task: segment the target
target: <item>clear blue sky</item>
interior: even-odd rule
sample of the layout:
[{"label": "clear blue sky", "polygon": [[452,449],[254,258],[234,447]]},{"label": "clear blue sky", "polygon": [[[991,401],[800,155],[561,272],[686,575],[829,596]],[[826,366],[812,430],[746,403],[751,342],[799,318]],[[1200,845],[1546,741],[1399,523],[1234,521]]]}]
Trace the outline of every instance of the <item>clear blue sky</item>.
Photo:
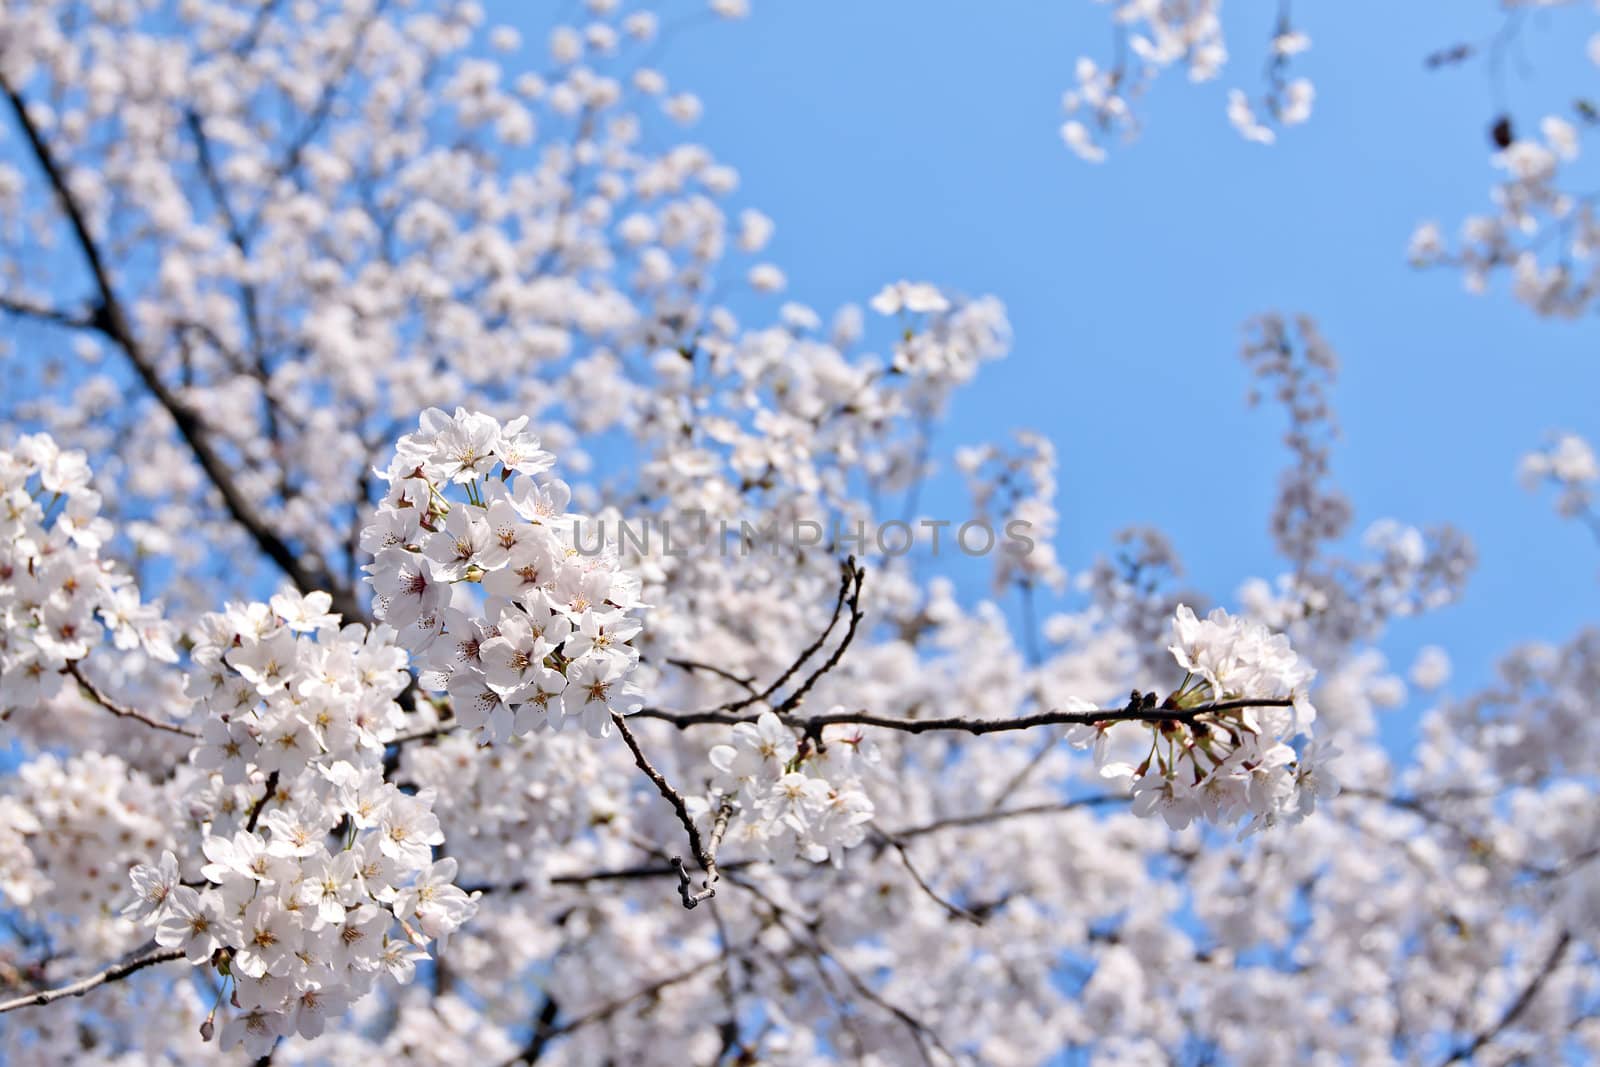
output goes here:
[{"label": "clear blue sky", "polygon": [[[1455,274],[1414,272],[1405,262],[1406,241],[1419,219],[1437,217],[1449,232],[1466,213],[1487,209],[1490,181],[1486,133],[1497,95],[1483,66],[1427,73],[1421,59],[1442,45],[1486,39],[1500,23],[1493,5],[1431,1],[1389,5],[1304,5],[1299,17],[1315,43],[1296,64],[1318,87],[1314,119],[1270,149],[1244,143],[1227,127],[1222,102],[1230,85],[1255,92],[1275,4],[1228,5],[1232,64],[1219,82],[1197,87],[1170,73],[1145,101],[1146,134],[1097,168],[1076,160],[1059,140],[1060,100],[1078,53],[1107,56],[1111,36],[1104,6],[1082,2],[919,0],[758,0],[748,22],[702,24],[673,37],[660,62],[676,87],[699,92],[707,112],[694,134],[744,175],[739,196],[778,221],[771,255],[790,275],[789,296],[827,312],[903,276],[1003,298],[1017,334],[1013,356],[986,368],[941,433],[943,449],[1029,427],[1047,432],[1060,449],[1063,562],[1081,570],[1125,524],[1153,523],[1173,535],[1196,585],[1227,601],[1241,578],[1276,573],[1265,522],[1283,457],[1277,411],[1245,409],[1246,376],[1236,354],[1243,320],[1268,308],[1313,313],[1345,364],[1336,396],[1347,435],[1334,464],[1358,511],[1357,529],[1388,515],[1420,525],[1453,520],[1474,536],[1483,560],[1463,603],[1421,624],[1400,624],[1389,647],[1402,672],[1416,646],[1437,641],[1452,651],[1459,685],[1487,680],[1494,655],[1519,638],[1560,638],[1593,617],[1600,548],[1514,481],[1517,458],[1558,427],[1600,438],[1600,366],[1595,324],[1539,321],[1501,289],[1486,298],[1465,294]],[[1537,70],[1506,69],[1505,95],[1529,123],[1595,83],[1582,51],[1591,16],[1529,20],[1522,54]],[[527,30],[529,54],[542,54],[544,30],[527,8],[501,1],[489,13]],[[1128,410],[1146,412],[1148,432],[1127,433]],[[927,508],[960,499],[935,493]]]}]

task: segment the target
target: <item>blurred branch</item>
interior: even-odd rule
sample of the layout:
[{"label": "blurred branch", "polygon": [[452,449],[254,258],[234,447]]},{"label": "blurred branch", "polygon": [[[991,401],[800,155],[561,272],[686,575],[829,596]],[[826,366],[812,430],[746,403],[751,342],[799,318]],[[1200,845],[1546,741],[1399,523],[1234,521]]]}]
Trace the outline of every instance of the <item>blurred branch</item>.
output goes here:
[{"label": "blurred branch", "polygon": [[912,862],[905,844],[895,836],[875,826],[874,830],[885,844],[894,848],[899,856],[904,867],[915,883],[927,896],[954,917],[971,923],[976,926],[984,925],[982,918],[942,896],[931,887]]},{"label": "blurred branch", "polygon": [[0,88],[9,102],[17,122],[59,204],[74,235],[99,296],[88,322],[123,350],[141,380],[173,420],[180,435],[218,493],[231,517],[303,593],[323,589],[333,596],[333,608],[351,622],[366,618],[352,592],[335,583],[328,573],[308,568],[294,550],[265,522],[235,482],[232,471],[213,446],[198,415],[162,381],[154,363],[135,337],[127,314],[112,284],[109,269],[64,171],[29,113],[27,103],[5,75],[0,74]]},{"label": "blurred branch", "polygon": [[1563,931],[1543,965],[1533,975],[1494,1025],[1478,1034],[1466,1045],[1458,1049],[1442,1062],[1441,1066],[1469,1060],[1512,1025],[1529,1006],[1545,983],[1559,967],[1571,944],[1572,938],[1570,931]]}]

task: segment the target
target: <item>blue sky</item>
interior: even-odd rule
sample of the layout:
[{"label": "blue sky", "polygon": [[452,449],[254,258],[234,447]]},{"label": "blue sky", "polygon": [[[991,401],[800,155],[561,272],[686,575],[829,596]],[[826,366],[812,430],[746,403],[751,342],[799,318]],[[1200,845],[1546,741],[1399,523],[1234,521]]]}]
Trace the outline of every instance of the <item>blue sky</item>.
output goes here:
[{"label": "blue sky", "polygon": [[[1491,181],[1486,130],[1502,97],[1530,124],[1595,81],[1582,53],[1590,16],[1530,19],[1498,93],[1483,66],[1427,73],[1421,59],[1443,45],[1486,39],[1500,23],[1493,6],[1414,1],[1375,21],[1372,5],[1314,5],[1300,14],[1314,45],[1296,64],[1318,87],[1314,119],[1270,149],[1242,142],[1225,123],[1224,93],[1235,84],[1255,93],[1275,4],[1228,5],[1232,63],[1220,81],[1197,87],[1170,73],[1145,100],[1146,133],[1098,168],[1076,160],[1059,140],[1060,102],[1077,54],[1108,55],[1110,32],[1104,7],[1088,3],[932,0],[758,2],[748,22],[702,24],[673,37],[660,62],[676,88],[697,91],[707,110],[694,135],[742,172],[741,200],[765,209],[779,224],[770,255],[790,276],[789,296],[827,312],[903,276],[1003,298],[1017,335],[1013,356],[986,368],[940,433],[941,452],[1027,426],[1047,432],[1061,453],[1062,560],[1080,570],[1127,524],[1155,524],[1173,535],[1195,584],[1226,600],[1245,576],[1276,573],[1265,522],[1283,457],[1279,413],[1245,408],[1246,375],[1237,357],[1243,321],[1264,309],[1311,312],[1344,361],[1336,398],[1345,430],[1334,468],[1358,509],[1357,531],[1379,517],[1460,524],[1476,539],[1482,562],[1463,603],[1420,624],[1400,624],[1389,647],[1400,670],[1420,644],[1442,642],[1456,659],[1457,686],[1487,680],[1494,656],[1519,638],[1560,638],[1591,617],[1600,548],[1514,481],[1516,459],[1555,428],[1600,437],[1600,365],[1592,324],[1539,321],[1501,290],[1474,298],[1450,272],[1418,273],[1405,263],[1405,243],[1418,220],[1437,217],[1450,233],[1465,214],[1486,209]],[[502,3],[489,13],[526,29],[532,54],[544,33],[522,8]],[[1142,411],[1148,430],[1128,432],[1128,411]],[[934,493],[927,508],[961,499]]]}]

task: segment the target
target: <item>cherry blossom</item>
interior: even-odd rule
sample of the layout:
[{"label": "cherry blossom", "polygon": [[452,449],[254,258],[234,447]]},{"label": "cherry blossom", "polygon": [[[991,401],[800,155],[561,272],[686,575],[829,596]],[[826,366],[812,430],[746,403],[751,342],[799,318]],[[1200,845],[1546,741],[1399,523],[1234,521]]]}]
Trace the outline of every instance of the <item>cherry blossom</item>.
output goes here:
[{"label": "cherry blossom", "polygon": [[[1003,301],[898,266],[833,307],[805,303],[814,281],[775,254],[776,225],[694,129],[706,107],[669,51],[701,22],[759,18],[760,4],[585,1],[499,27],[471,0],[267,4],[14,1],[0,15],[0,83],[10,131],[0,171],[8,380],[0,410],[0,1015],[4,1062],[774,1063],[1584,1062],[1600,1056],[1595,1017],[1600,632],[1508,639],[1489,679],[1429,627],[1467,589],[1476,553],[1462,530],[1363,512],[1338,472],[1340,356],[1311,316],[1268,312],[1245,323],[1240,380],[1283,437],[1255,470],[1208,471],[1184,460],[1168,487],[1220,524],[1261,522],[1275,556],[1234,577],[1186,567],[1180,537],[1141,525],[1085,546],[1049,428],[952,441],[944,417],[1013,347]],[[1062,139],[1091,161],[1158,121],[1156,79],[1181,73],[1211,95],[1219,134],[1276,144],[1341,90],[1303,75],[1316,26],[1209,1],[1099,4],[1118,42],[1108,58],[1067,60]],[[1411,257],[1486,286],[1500,273],[1535,311],[1572,317],[1593,307],[1591,203],[1576,188],[1591,120],[1520,113],[1492,126],[1495,191],[1483,217],[1417,231]],[[1590,522],[1597,463],[1580,433],[1558,429],[1519,469],[1566,516]],[[1129,433],[1193,434],[1130,406]],[[1259,520],[1241,503],[1247,483],[1274,493]],[[872,535],[904,515],[906,552]],[[1586,4],[1539,3],[1551,18],[1586,14]]]}]

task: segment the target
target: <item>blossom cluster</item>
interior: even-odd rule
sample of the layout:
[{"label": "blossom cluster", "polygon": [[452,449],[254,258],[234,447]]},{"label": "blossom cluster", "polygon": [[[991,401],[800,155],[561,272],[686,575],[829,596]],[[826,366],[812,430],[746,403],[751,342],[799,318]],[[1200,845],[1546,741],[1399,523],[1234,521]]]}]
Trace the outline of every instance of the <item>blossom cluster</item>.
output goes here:
[{"label": "blossom cluster", "polygon": [[114,755],[88,752],[64,758],[47,752],[19,766],[11,791],[0,797],[0,896],[18,919],[37,928],[54,945],[94,958],[115,956],[134,947],[130,927],[105,906],[122,893],[129,866],[173,843],[173,827],[161,788]]},{"label": "blossom cluster", "polygon": [[1236,88],[1229,92],[1227,112],[1230,123],[1245,140],[1262,144],[1272,144],[1277,136],[1274,124],[1286,127],[1302,124],[1310,120],[1315,93],[1313,83],[1306,77],[1290,78],[1287,73],[1292,58],[1310,48],[1310,37],[1289,25],[1286,12],[1271,39],[1267,70],[1268,85],[1260,101],[1253,104],[1247,92]]},{"label": "blossom cluster", "polygon": [[400,633],[400,642],[420,659],[424,687],[449,693],[456,720],[492,742],[577,721],[593,736],[608,736],[614,714],[630,714],[643,705],[638,688],[629,680],[640,658],[630,641],[639,633],[639,578],[621,570],[615,548],[603,542],[605,526],[566,511],[571,494],[563,481],[536,479],[555,463],[520,418],[504,425],[487,414],[430,409],[422,415],[419,430],[403,437],[383,478],[390,486],[371,523],[362,532],[362,545],[376,555],[366,569],[376,594],[374,614]]},{"label": "blossom cluster", "polygon": [[616,818],[620,798],[627,796],[638,770],[606,745],[594,745],[581,733],[529,735],[481,750],[473,735],[457,730],[430,744],[408,744],[403,747],[398,776],[435,795],[434,811],[464,880],[473,884],[538,883],[549,868],[583,862],[593,827]]},{"label": "blossom cluster", "polygon": [[[1600,1057],[1590,917],[1600,902],[1600,816],[1588,785],[1600,746],[1589,697],[1600,683],[1600,634],[1520,651],[1483,695],[1442,703],[1406,769],[1366,723],[1405,696],[1376,645],[1390,616],[1437,607],[1464,574],[1463,543],[1390,522],[1372,526],[1362,560],[1334,558],[1349,518],[1329,480],[1320,341],[1267,328],[1252,364],[1295,415],[1273,533],[1297,572],[1241,592],[1246,620],[1179,612],[1173,653],[1190,676],[1169,695],[1072,735],[1138,795],[1074,795],[1084,756],[1011,721],[1067,692],[1104,697],[1170,672],[1165,625],[1186,599],[1174,548],[1154,530],[1130,534],[1117,561],[1082,573],[1089,604],[1030,630],[901,559],[869,560],[859,633],[834,604],[834,551],[673,555],[604,542],[551,480],[545,447],[633,518],[853,526],[902,489],[914,513],[937,415],[1009,334],[999,301],[902,281],[833,319],[791,302],[768,323],[758,294],[787,287],[779,265],[758,262],[774,222],[733,202],[740,176],[660,122],[694,123],[701,101],[651,64],[696,18],[645,11],[648,0],[579,0],[548,35],[487,26],[478,0],[159,4],[10,0],[3,48],[16,158],[0,162],[0,214],[12,239],[3,313],[56,340],[47,358],[18,360],[0,414],[119,463],[98,484],[178,619],[239,597],[270,560],[306,592],[228,609],[194,630],[190,687],[98,608],[90,619],[128,646],[0,678],[66,733],[11,727],[23,760],[0,796],[0,993],[4,1063],[208,1059],[196,1030],[274,1062],[940,1062],[1172,1062],[1204,1050],[1229,1063]],[[1219,0],[1112,0],[1122,59],[1084,66],[1064,137],[1089,156],[1136,127],[1139,96],[1161,70],[1215,79],[1226,59]],[[1037,550],[998,558],[997,588],[1055,586],[1055,456],[1046,439],[1022,436],[1019,448],[961,455],[984,515],[1028,520]],[[1292,821],[1334,788],[1309,733],[1308,660],[1318,664],[1316,732],[1353,752],[1337,766],[1356,788],[1298,833],[1200,849],[1163,823]],[[1308,42],[1277,12],[1265,92],[1234,93],[1228,116],[1253,141],[1307,116],[1313,95],[1285,66]],[[578,722],[604,733],[644,679],[661,705],[708,710],[640,739],[685,808],[665,803],[622,744],[536,730]],[[1571,297],[1593,301],[1591,203],[1578,196],[1504,239],[1570,268]],[[664,859],[686,809],[730,860],[714,912],[677,908]],[[888,729],[805,725],[810,707],[866,709],[879,721],[958,716],[985,731]],[[352,536],[372,512],[372,464],[387,488],[364,536],[382,627],[343,627],[362,607]],[[2,620],[0,653],[69,636],[46,631],[49,603]],[[538,428],[431,410],[391,462],[391,437],[434,404],[526,415]],[[107,701],[93,714],[67,717],[61,671]],[[175,961],[129,972],[118,963],[151,935]],[[39,1008],[33,998],[99,973],[104,987]],[[102,292],[84,298],[79,243],[98,249]],[[1505,158],[1537,182],[1549,159],[1524,145]],[[72,530],[35,473],[43,528]],[[448,939],[449,969],[407,982]],[[743,16],[746,0],[695,0],[724,19]],[[110,902],[139,860],[128,919]],[[187,764],[169,758],[190,727],[204,736]],[[1554,477],[1593,467],[1564,446]],[[162,713],[190,702],[201,714],[176,729]]]},{"label": "blossom cluster", "polygon": [[1339,427],[1329,399],[1340,370],[1339,357],[1324,338],[1312,317],[1302,314],[1290,318],[1271,312],[1249,322],[1241,356],[1253,376],[1248,398],[1252,406],[1270,396],[1283,406],[1290,422],[1282,441],[1295,462],[1283,472],[1270,525],[1279,552],[1303,572],[1327,545],[1339,539],[1351,521],[1352,508],[1346,496],[1333,485],[1330,473],[1332,446],[1339,438]]},{"label": "blossom cluster", "polygon": [[996,554],[992,588],[1002,594],[1013,582],[1027,587],[1040,586],[1060,592],[1068,577],[1053,547],[1060,517],[1054,503],[1057,488],[1055,447],[1049,439],[1035,432],[1015,432],[1016,449],[1012,452],[992,444],[959,449],[955,463],[966,477],[976,515],[990,520],[992,524],[1003,529],[1020,522],[1028,533],[1026,551],[1006,551]]},{"label": "blossom cluster", "polygon": [[189,807],[204,814],[199,880],[186,880],[172,851],[129,872],[135,894],[124,915],[153,927],[157,944],[180,950],[195,966],[211,962],[232,986],[231,1003],[239,1009],[222,1027],[224,1047],[243,1042],[250,1055],[263,1055],[287,1032],[313,1038],[353,1000],[367,993],[382,972],[408,982],[430,943],[439,947],[473,914],[476,904],[454,885],[455,859],[434,859],[433,848],[444,841],[428,790],[408,794],[384,779],[384,748],[404,719],[396,699],[409,684],[405,654],[385,627],[340,626],[326,595],[286,593],[264,604],[238,605],[203,619],[194,636],[188,690],[205,719],[191,762],[202,772]]},{"label": "blossom cluster", "polygon": [[1556,509],[1564,517],[1591,516],[1597,488],[1600,484],[1600,465],[1592,448],[1586,440],[1577,434],[1565,433],[1559,435],[1545,448],[1525,455],[1519,465],[1518,476],[1523,485],[1530,490],[1545,484],[1551,485],[1557,490]]},{"label": "blossom cluster", "polygon": [[[954,301],[930,283],[901,281],[886,286],[869,302],[873,310],[883,315],[900,315],[909,325],[894,346],[891,367],[896,373],[912,375],[926,386],[962,385],[971,380],[981,363],[1001,357],[1009,347],[1010,329],[1002,303],[992,297]],[[911,329],[909,322],[925,316],[922,329]]]},{"label": "blossom cluster", "polygon": [[116,649],[140,649],[155,661],[172,662],[178,658],[158,605],[142,603],[134,579],[100,554],[112,536],[110,523],[100,515],[101,496],[90,484],[90,469],[84,452],[61,449],[49,435],[24,435],[11,449],[0,449],[0,716],[46,701],[62,688],[64,672],[102,642],[107,630]]},{"label": "blossom cluster", "polygon": [[1413,266],[1459,269],[1467,290],[1482,293],[1496,273],[1508,274],[1515,298],[1539,315],[1576,319],[1594,307],[1600,273],[1590,252],[1600,240],[1600,224],[1593,197],[1563,188],[1563,178],[1578,180],[1571,175],[1582,148],[1579,127],[1555,114],[1540,121],[1535,134],[1521,132],[1504,121],[1507,140],[1493,155],[1491,163],[1503,175],[1491,189],[1492,212],[1471,215],[1462,222],[1454,249],[1436,221],[1424,221],[1412,233],[1408,254]]},{"label": "blossom cluster", "polygon": [[[1184,828],[1196,819],[1228,825],[1250,816],[1244,834],[1283,822],[1297,822],[1313,811],[1318,798],[1335,792],[1338,786],[1323,764],[1337,752],[1321,742],[1308,743],[1297,755],[1294,740],[1309,739],[1316,714],[1306,695],[1315,672],[1300,661],[1285,635],[1273,633],[1264,624],[1216,609],[1202,620],[1187,605],[1179,605],[1172,623],[1172,656],[1186,672],[1184,683],[1161,704],[1163,709],[1195,712],[1157,722],[1113,721],[1072,727],[1067,740],[1077,748],[1092,748],[1102,777],[1132,781],[1135,815],[1160,814],[1173,829]],[[1205,710],[1216,704],[1230,705],[1217,710]]]},{"label": "blossom cluster", "polygon": [[703,816],[724,802],[736,803],[736,816],[730,820],[729,837],[776,861],[791,860],[797,856],[816,862],[841,863],[844,850],[862,842],[875,805],[861,787],[861,774],[877,761],[876,750],[858,727],[826,727],[819,741],[798,737],[773,711],[763,711],[754,722],[739,723],[732,728],[731,743],[713,746],[709,757],[716,774],[711,798],[697,800],[697,811]]},{"label": "blossom cluster", "polygon": [[[1064,142],[1079,158],[1092,163],[1104,162],[1111,138],[1134,139],[1141,127],[1134,106],[1164,70],[1181,66],[1192,83],[1211,82],[1221,74],[1229,57],[1219,0],[1191,0],[1185,3],[1164,3],[1159,0],[1120,0],[1110,5],[1120,44],[1115,61],[1108,68],[1083,55],[1074,66],[1075,85],[1063,93],[1062,104],[1066,119],[1059,130]],[[1315,89],[1308,78],[1287,76],[1291,59],[1310,48],[1310,37],[1290,24],[1285,10],[1269,37],[1266,67],[1267,87],[1257,101],[1239,87],[1228,91],[1226,112],[1229,123],[1247,141],[1269,145],[1276,140],[1276,126],[1300,125],[1310,118]]]}]

